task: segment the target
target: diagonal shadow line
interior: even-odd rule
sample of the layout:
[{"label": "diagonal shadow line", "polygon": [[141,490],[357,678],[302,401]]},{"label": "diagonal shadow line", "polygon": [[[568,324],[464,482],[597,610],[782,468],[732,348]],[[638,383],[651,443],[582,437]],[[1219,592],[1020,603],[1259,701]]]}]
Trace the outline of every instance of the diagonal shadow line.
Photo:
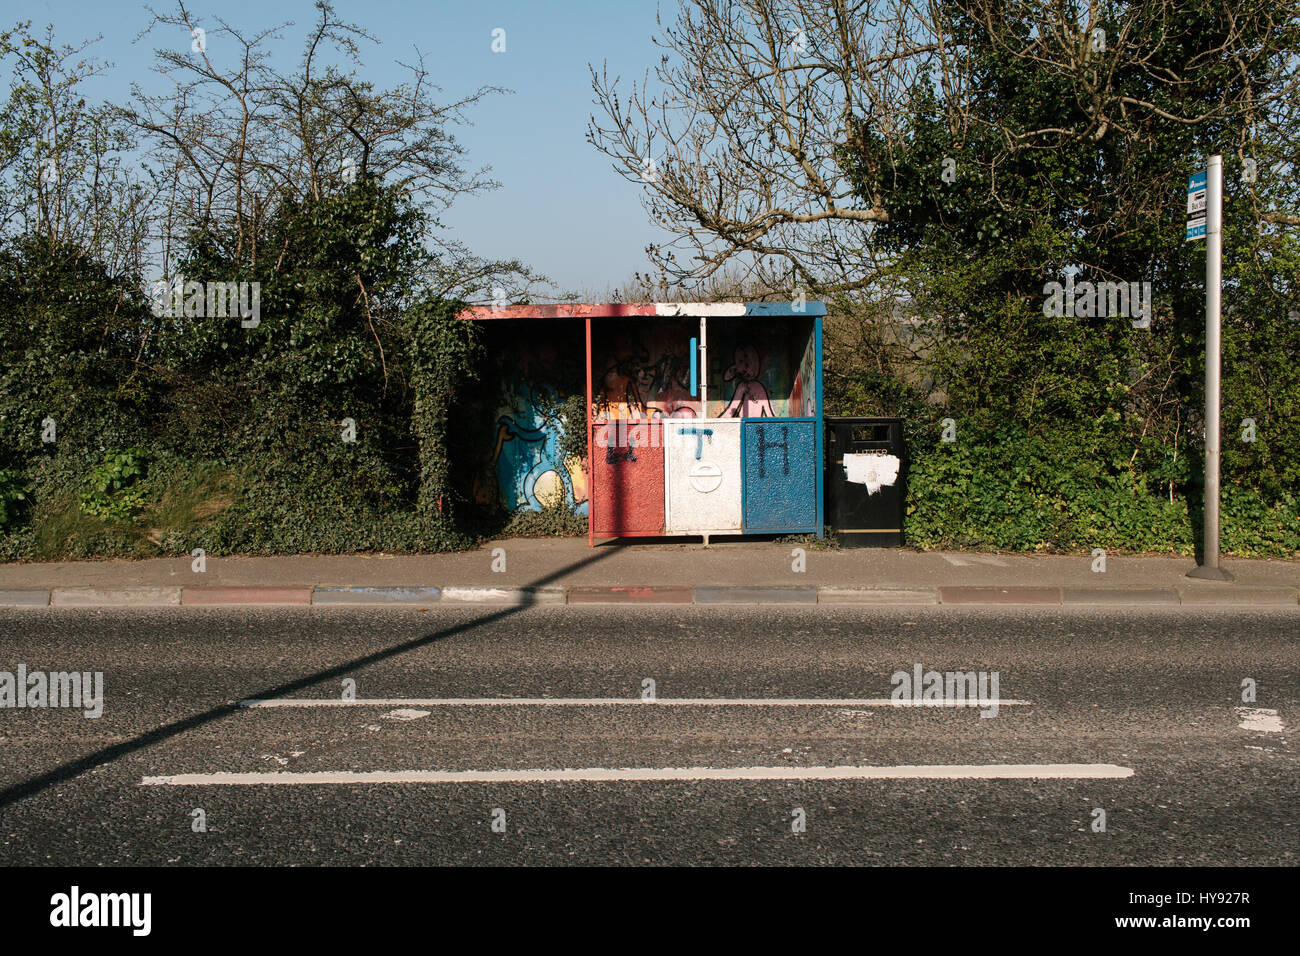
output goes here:
[{"label": "diagonal shadow line", "polygon": [[[264,699],[283,696],[350,673],[356,670],[506,618],[536,603],[526,591],[520,604],[511,606],[476,619],[366,655],[307,676],[250,694],[244,694],[237,700],[167,724],[61,765],[38,776],[0,790],[0,810],[60,783],[68,781],[93,769],[243,710],[238,701],[246,699]],[[576,570],[603,559],[616,552],[612,549],[598,551],[523,586],[527,588],[541,587]]]}]

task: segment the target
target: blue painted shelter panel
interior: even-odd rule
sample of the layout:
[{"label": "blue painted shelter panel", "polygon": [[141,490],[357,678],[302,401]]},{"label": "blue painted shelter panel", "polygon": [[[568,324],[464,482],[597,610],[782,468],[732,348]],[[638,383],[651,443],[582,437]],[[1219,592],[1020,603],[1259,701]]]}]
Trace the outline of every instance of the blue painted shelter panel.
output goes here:
[{"label": "blue painted shelter panel", "polygon": [[742,428],[743,502],[743,527],[745,532],[775,532],[818,531],[817,501],[820,464],[817,458],[817,422],[775,419],[744,420]]}]

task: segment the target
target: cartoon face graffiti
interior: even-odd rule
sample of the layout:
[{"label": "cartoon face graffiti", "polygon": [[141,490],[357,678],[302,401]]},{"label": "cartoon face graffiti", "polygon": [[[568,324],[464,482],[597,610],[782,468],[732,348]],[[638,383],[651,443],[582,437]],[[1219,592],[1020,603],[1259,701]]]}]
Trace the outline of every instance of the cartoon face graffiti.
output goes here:
[{"label": "cartoon face graffiti", "polygon": [[724,373],[724,381],[737,381],[732,398],[722,417],[775,417],[765,386],[757,379],[761,369],[758,352],[752,345],[740,344],[734,351],[733,364]]}]

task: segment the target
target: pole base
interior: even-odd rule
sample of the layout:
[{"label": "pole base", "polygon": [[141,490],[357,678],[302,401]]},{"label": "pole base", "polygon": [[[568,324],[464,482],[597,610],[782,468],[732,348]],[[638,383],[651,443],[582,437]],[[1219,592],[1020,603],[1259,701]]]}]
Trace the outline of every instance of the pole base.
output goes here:
[{"label": "pole base", "polygon": [[1187,573],[1187,577],[1200,579],[1230,582],[1236,580],[1229,572],[1220,567],[1211,567],[1203,565],[1199,565]]}]

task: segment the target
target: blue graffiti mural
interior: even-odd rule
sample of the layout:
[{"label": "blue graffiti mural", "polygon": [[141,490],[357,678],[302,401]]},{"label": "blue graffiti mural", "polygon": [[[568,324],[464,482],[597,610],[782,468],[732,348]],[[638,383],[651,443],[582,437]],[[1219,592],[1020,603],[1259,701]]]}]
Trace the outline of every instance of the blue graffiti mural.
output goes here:
[{"label": "blue graffiti mural", "polygon": [[543,504],[537,495],[539,479],[552,472],[562,484],[566,504],[584,516],[587,512],[588,501],[575,506],[575,493],[572,477],[560,456],[558,447],[562,432],[559,426],[545,427],[545,421],[531,426],[523,425],[508,416],[501,416],[498,422],[496,467],[500,489],[507,507],[542,510]]},{"label": "blue graffiti mural", "polygon": [[[548,384],[536,382],[534,378],[553,377],[553,358],[540,348],[545,358],[539,361],[537,354],[526,355],[524,360],[504,370],[494,447],[490,461],[495,474],[501,504],[509,511],[521,509],[541,511],[545,504],[558,502],[562,496],[564,503],[578,514],[587,515],[586,484],[581,462],[563,462],[559,448],[564,426],[552,415],[546,415],[542,409],[554,409],[558,402],[558,392]],[[549,376],[529,374],[545,370]]]}]

